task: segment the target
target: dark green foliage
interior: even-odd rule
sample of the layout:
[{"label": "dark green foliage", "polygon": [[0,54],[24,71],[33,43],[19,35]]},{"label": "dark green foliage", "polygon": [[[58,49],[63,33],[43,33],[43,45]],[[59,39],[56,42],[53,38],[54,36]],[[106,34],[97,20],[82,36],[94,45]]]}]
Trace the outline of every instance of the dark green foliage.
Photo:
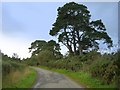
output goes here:
[{"label": "dark green foliage", "polygon": [[44,50],[40,52],[39,51],[38,55],[34,55],[30,57],[32,58],[29,58],[25,60],[24,60],[26,64],[33,66],[44,65],[48,65],[46,64],[50,63],[50,61],[55,61],[55,60],[60,58],[56,58],[53,54],[53,52],[52,54],[50,50]]},{"label": "dark green foliage", "polygon": [[57,43],[55,42],[57,41],[51,40],[47,42],[43,40],[36,40],[36,41],[31,43],[31,47],[29,49],[31,53],[32,51],[32,56],[36,55],[36,56],[41,52],[47,50],[51,52],[56,58],[61,58],[62,56],[62,54],[60,52],[60,45]]},{"label": "dark green foliage", "polygon": [[[97,57],[97,55],[101,54],[94,51],[91,52],[85,55],[79,56],[72,56],[66,57],[62,59],[54,60],[50,60],[48,64],[49,64],[49,67],[53,68],[51,67],[55,68],[53,67],[57,68],[60,68],[74,71],[79,71],[83,66],[83,64],[87,64],[85,65],[93,63],[91,61],[91,60],[96,57]],[[93,54],[96,56],[91,55]]]},{"label": "dark green foliage", "polygon": [[99,49],[99,45],[98,40],[102,40],[103,41],[107,44],[108,48],[112,47],[112,41],[110,37],[108,35],[105,30],[106,30],[105,26],[102,21],[100,18],[100,20],[92,21],[90,20],[91,16],[90,13],[85,5],[76,3],[74,2],[68,2],[70,3],[66,3],[63,7],[60,7],[57,9],[58,13],[56,21],[53,25],[52,29],[51,29],[49,34],[52,36],[58,36],[58,41],[63,43],[68,49],[70,54],[78,55],[78,54],[82,55],[84,51],[85,50],[90,50],[88,49],[97,50]]},{"label": "dark green foliage", "polygon": [[80,57],[69,57],[71,58],[60,59],[55,61],[51,61],[49,66],[52,68],[54,67],[60,69],[60,68],[68,70],[76,71],[80,69],[81,64],[79,60],[77,59]]},{"label": "dark green foliage", "polygon": [[37,54],[42,50],[44,50],[47,43],[46,41],[42,40],[37,40],[31,43],[31,47],[29,49],[30,52],[32,52],[32,55],[36,55]]},{"label": "dark green foliage", "polygon": [[36,58],[39,60],[39,64],[42,65],[47,65],[51,60],[55,60],[55,58],[53,54],[48,50],[43,50],[45,51],[40,52]]},{"label": "dark green foliage", "polygon": [[33,66],[33,65],[36,66],[38,62],[38,60],[35,55],[33,56],[30,57],[32,58],[28,58],[23,61],[28,65]]},{"label": "dark green foliage", "polygon": [[54,60],[61,59],[63,56],[60,51],[60,45],[53,40],[51,40],[47,42],[43,40],[36,40],[36,41],[31,43],[31,47],[29,49],[31,53],[32,51],[32,55],[31,58],[30,58],[24,61],[29,65],[46,65],[52,60]]}]

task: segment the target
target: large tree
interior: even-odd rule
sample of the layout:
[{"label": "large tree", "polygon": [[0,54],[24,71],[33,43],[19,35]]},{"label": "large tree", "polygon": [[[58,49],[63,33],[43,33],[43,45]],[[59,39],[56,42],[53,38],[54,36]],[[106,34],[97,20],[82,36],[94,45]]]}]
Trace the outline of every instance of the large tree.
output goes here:
[{"label": "large tree", "polygon": [[69,50],[70,54],[74,54],[75,55],[79,54],[81,55],[85,50],[94,49],[98,50],[99,49],[99,45],[98,40],[103,40],[105,44],[106,43],[109,48],[112,47],[112,41],[111,39],[106,32],[106,30],[105,26],[102,22],[102,20],[91,21],[90,18],[91,17],[90,12],[85,5],[74,3],[76,2],[69,2],[71,3],[67,3],[62,7],[60,7],[57,9],[58,13],[56,21],[53,25],[52,29],[51,29],[49,34],[53,36],[58,36],[58,41],[63,43]]},{"label": "large tree", "polygon": [[33,55],[37,55],[42,51],[47,50],[51,52],[55,57],[62,56],[62,54],[60,52],[60,45],[57,43],[55,42],[57,41],[51,40],[47,42],[43,40],[37,40],[31,43],[31,47],[29,49],[30,52],[32,52],[32,57]]},{"label": "large tree", "polygon": [[29,48],[29,52],[32,52],[32,56],[35,55],[37,55],[40,51],[44,50],[47,43],[46,41],[42,40],[37,40],[31,43],[31,47]]}]

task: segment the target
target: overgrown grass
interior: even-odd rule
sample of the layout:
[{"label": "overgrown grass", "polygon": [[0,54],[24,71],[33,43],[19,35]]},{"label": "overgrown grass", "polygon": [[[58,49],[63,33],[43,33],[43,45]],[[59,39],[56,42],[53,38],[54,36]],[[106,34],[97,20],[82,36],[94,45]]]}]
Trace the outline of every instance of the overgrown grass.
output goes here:
[{"label": "overgrown grass", "polygon": [[3,78],[5,78],[3,82],[3,88],[17,88],[15,89],[20,88],[28,88],[32,87],[33,84],[36,79],[36,76],[37,72],[31,68],[26,68],[25,70],[21,72],[22,71],[18,71],[12,72],[8,75],[5,77]]},{"label": "overgrown grass", "polygon": [[58,72],[64,74],[75,81],[81,85],[83,85],[83,87],[90,88],[115,88],[115,85],[114,84],[108,85],[105,84],[100,80],[96,78],[94,78],[88,73],[82,71],[76,72],[71,71],[63,69],[52,69],[54,68],[51,69],[47,67],[43,66],[38,66],[41,68],[42,68],[53,71]]}]

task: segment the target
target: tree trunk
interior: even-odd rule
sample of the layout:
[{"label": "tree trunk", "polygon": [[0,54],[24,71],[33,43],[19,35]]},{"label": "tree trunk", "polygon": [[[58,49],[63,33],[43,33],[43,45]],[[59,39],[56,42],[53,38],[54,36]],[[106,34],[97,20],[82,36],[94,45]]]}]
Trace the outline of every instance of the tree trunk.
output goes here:
[{"label": "tree trunk", "polygon": [[80,43],[80,38],[79,31],[75,31],[77,32],[78,43],[79,47],[78,46],[79,55],[82,55],[83,54],[82,49],[82,47]]},{"label": "tree trunk", "polygon": [[79,42],[79,55],[82,55],[83,54],[81,45],[80,44]]},{"label": "tree trunk", "polygon": [[67,47],[69,50],[70,55],[73,55],[73,51],[71,45],[68,45]]},{"label": "tree trunk", "polygon": [[76,47],[76,43],[75,40],[76,42],[75,37],[75,29],[72,34],[73,36],[73,43],[74,51],[74,55],[78,54],[77,53]]},{"label": "tree trunk", "polygon": [[69,50],[69,52],[72,56],[73,54],[72,47],[73,46],[69,45],[69,39],[66,31],[66,27],[65,26],[64,31],[66,34],[67,41],[67,45],[66,45]]}]

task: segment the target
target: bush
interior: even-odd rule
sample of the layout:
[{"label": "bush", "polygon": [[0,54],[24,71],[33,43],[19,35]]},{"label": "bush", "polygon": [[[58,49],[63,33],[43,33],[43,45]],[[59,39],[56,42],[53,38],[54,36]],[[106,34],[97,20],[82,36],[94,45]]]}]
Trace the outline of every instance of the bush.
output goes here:
[{"label": "bush", "polygon": [[4,61],[3,59],[2,66],[2,72],[3,76],[8,74],[17,70],[21,70],[25,68],[25,65],[12,61]]},{"label": "bush", "polygon": [[48,64],[47,66],[51,68],[56,68],[61,69],[59,68],[68,70],[73,71],[78,71],[82,65],[79,59],[80,58],[76,56],[74,57],[70,57],[62,59],[56,60],[51,60]]},{"label": "bush", "polygon": [[9,74],[11,71],[12,66],[11,65],[9,62],[3,61],[2,64],[2,72],[3,76]]},{"label": "bush", "polygon": [[119,89],[120,89],[120,51],[119,51],[113,56],[115,56],[117,68],[116,71],[116,84]]},{"label": "bush", "polygon": [[28,65],[32,66],[36,66],[38,62],[38,58],[37,60],[36,56],[32,56],[32,57],[26,60],[25,60]]},{"label": "bush", "polygon": [[23,70],[25,67],[25,65],[20,63],[20,59],[18,63],[18,59],[14,60],[16,59],[11,58],[6,55],[2,54],[2,71],[3,77],[11,73],[12,72],[16,71],[17,70]]},{"label": "bush", "polygon": [[39,64],[42,65],[48,65],[48,64],[51,60],[55,60],[55,58],[53,54],[54,53],[50,53],[52,52],[48,50],[43,50],[45,51],[42,51],[38,54],[36,58],[37,58]]},{"label": "bush", "polygon": [[91,75],[94,77],[97,77],[103,80],[104,83],[109,84],[114,82],[115,80],[115,76],[116,72],[115,74],[116,69],[115,60],[107,59],[105,57],[104,55],[104,57],[100,57],[100,58],[93,62],[90,68]]}]

